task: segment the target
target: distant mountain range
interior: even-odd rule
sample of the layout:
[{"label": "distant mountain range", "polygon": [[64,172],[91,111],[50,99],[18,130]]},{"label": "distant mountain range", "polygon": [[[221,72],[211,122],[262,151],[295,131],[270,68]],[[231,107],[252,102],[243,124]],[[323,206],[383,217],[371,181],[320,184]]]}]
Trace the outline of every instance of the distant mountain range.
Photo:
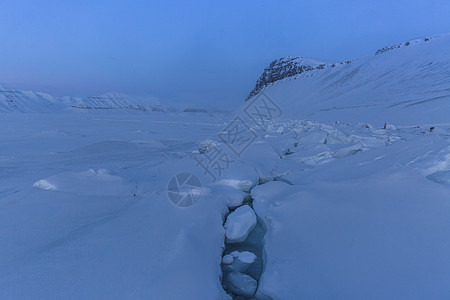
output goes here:
[{"label": "distant mountain range", "polygon": [[0,84],[0,112],[21,112],[25,113],[34,112],[78,111],[137,111],[160,112],[168,112],[205,113],[212,112],[225,113],[216,109],[208,109],[194,105],[187,105],[176,107],[164,104],[150,97],[131,96],[117,93],[108,93],[100,96],[80,97],[63,97],[57,98],[47,94],[39,92],[27,91],[20,91],[9,87],[4,84]]},{"label": "distant mountain range", "polygon": [[0,112],[41,112],[49,110],[54,109],[59,105],[58,100],[50,95],[44,93],[28,91],[20,91],[10,88],[4,84],[0,84]]},{"label": "distant mountain range", "polygon": [[[286,57],[275,60],[264,70],[243,106],[254,100],[263,90],[284,112],[285,116],[289,117],[327,121],[357,121],[381,123],[386,122],[411,124],[427,122],[437,123],[450,122],[450,33],[440,36],[417,39],[382,48],[370,55],[343,62],[333,63],[320,61],[303,57]],[[41,92],[21,91],[0,84],[0,112],[42,112],[65,111],[131,111],[170,112],[176,111],[190,113],[223,112],[193,105],[175,108],[162,103],[150,97],[137,97],[114,93],[108,93],[100,96],[82,97],[55,97]]]}]

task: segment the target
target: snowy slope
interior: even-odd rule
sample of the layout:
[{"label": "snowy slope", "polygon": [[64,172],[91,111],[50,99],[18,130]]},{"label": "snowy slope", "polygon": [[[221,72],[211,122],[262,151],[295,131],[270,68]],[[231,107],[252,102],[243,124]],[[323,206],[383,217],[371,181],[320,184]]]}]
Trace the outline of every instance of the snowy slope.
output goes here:
[{"label": "snowy slope", "polygon": [[263,90],[286,112],[284,116],[327,121],[353,121],[372,122],[380,126],[385,122],[406,125],[412,125],[426,122],[435,123],[449,122],[450,108],[450,34],[437,37],[421,39],[383,48],[370,55],[356,59],[344,64],[331,64],[282,79],[266,86]]},{"label": "snowy slope", "polygon": [[[200,115],[132,114],[94,112],[90,114],[61,113],[45,114],[4,114],[0,122],[0,240],[0,298],[31,298],[228,299],[221,285],[222,273],[220,264],[222,257],[234,253],[233,249],[223,251],[228,227],[247,237],[247,230],[258,229],[251,213],[224,220],[227,209],[241,205],[247,191],[253,198],[253,209],[265,226],[263,248],[241,249],[239,255],[247,254],[246,264],[262,261],[264,266],[256,294],[258,299],[331,299],[366,298],[446,299],[449,294],[448,282],[450,266],[448,237],[450,233],[450,127],[439,126],[431,133],[428,128],[368,128],[359,123],[352,125],[285,119],[274,122],[264,130],[254,128],[259,137],[239,157],[233,156],[231,166],[213,183],[192,157],[193,151],[207,139],[219,140],[217,134],[227,126],[219,119]],[[171,177],[181,172],[196,174],[204,188],[201,199],[193,206],[185,208],[174,206],[167,197],[167,185]],[[230,267],[242,268],[243,261],[233,263]]]},{"label": "snowy slope", "polygon": [[224,233],[222,215],[226,208],[225,201],[205,190],[201,201],[192,207],[183,209],[172,204],[167,197],[167,183],[177,172],[190,170],[202,179],[202,172],[188,156],[188,152],[195,148],[196,141],[201,140],[211,132],[215,132],[218,125],[214,119],[188,115],[172,117],[168,114],[156,114],[149,118],[147,114],[100,113],[80,114],[68,112],[48,114],[3,114],[0,124],[0,211],[0,299],[36,298],[55,299],[219,299],[225,295],[220,283],[220,263]]}]

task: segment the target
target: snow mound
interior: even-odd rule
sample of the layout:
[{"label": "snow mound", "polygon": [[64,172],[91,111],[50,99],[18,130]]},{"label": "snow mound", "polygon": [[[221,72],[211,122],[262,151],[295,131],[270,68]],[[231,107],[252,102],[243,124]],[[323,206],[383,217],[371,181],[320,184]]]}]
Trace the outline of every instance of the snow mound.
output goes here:
[{"label": "snow mound", "polygon": [[446,184],[450,184],[450,171],[441,171],[434,173],[427,176],[428,179],[437,183]]},{"label": "snow mound", "polygon": [[247,195],[246,193],[239,189],[237,189],[233,187],[225,185],[216,185],[212,187],[213,191],[214,194],[221,195],[225,202],[228,208],[232,209],[241,206]]},{"label": "snow mound", "polygon": [[257,183],[257,181],[256,180],[236,179],[222,179],[217,182],[218,185],[222,185],[231,187],[246,192],[250,191]]},{"label": "snow mound", "polygon": [[96,170],[90,169],[88,171],[76,172],[67,172],[48,177],[48,178],[39,180],[33,184],[33,187],[45,190],[65,192],[81,195],[92,195],[115,196],[128,196],[132,194],[135,188],[132,184],[127,182],[120,176],[110,174],[109,170],[103,169]]},{"label": "snow mound", "polygon": [[44,179],[42,180],[40,180],[33,184],[33,187],[39,188],[45,190],[57,190],[57,187],[51,183]]}]

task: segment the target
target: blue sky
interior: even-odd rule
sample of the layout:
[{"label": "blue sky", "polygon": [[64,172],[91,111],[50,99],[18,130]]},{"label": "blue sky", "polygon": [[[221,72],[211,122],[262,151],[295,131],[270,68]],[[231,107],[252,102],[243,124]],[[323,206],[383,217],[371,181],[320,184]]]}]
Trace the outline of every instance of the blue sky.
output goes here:
[{"label": "blue sky", "polygon": [[66,95],[83,96],[100,94],[110,91],[141,95],[152,95],[171,102],[236,104],[243,101],[266,65],[273,59],[289,55],[310,57],[332,61],[340,61],[368,54],[384,46],[415,38],[449,32],[450,1],[383,1],[330,0],[300,1],[233,1],[146,1],[80,0],[76,1],[50,0],[4,0],[0,6],[0,81],[18,89],[43,91],[59,96]]}]

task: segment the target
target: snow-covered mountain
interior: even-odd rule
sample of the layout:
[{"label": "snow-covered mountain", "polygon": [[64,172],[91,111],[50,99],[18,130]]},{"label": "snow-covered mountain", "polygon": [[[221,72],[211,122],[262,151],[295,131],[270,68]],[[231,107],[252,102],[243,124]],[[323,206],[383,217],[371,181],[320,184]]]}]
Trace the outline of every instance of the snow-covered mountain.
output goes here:
[{"label": "snow-covered mountain", "polygon": [[21,91],[0,83],[0,113],[18,112],[21,113],[31,113],[35,112],[40,113],[67,112],[91,112],[95,111],[104,112],[112,111],[129,112],[177,112],[191,114],[205,113],[222,114],[229,113],[229,111],[216,108],[205,107],[194,104],[173,104],[164,102],[153,96],[128,95],[120,93],[115,93],[111,92],[96,96],[78,97],[67,96],[63,97],[55,97],[45,93],[30,91]]},{"label": "snow-covered mountain", "polygon": [[409,124],[414,124],[422,122],[440,123],[449,121],[450,107],[450,34],[435,37],[419,39],[383,48],[370,55],[342,63],[326,64],[302,58],[289,57],[273,61],[264,71],[249,96],[248,102],[262,90],[273,99],[283,110],[286,116],[329,121],[359,121],[379,123],[389,122],[397,123],[399,119]]},{"label": "snow-covered mountain", "polygon": [[132,96],[116,93],[107,93],[99,96],[79,97],[54,97],[46,93],[30,91],[22,91],[11,88],[4,84],[0,84],[0,113],[5,112],[21,112],[25,113],[34,112],[81,111],[140,111],[163,112],[171,112],[176,109],[171,106],[161,104],[155,97],[136,96]]},{"label": "snow-covered mountain", "polygon": [[[322,62],[318,61],[314,59],[302,57],[292,57],[288,56],[283,58],[277,59],[271,62],[269,66],[264,69],[263,73],[257,81],[255,88],[252,90],[247,98],[248,99],[256,95],[265,87],[270,84],[288,77],[294,76],[308,71],[312,71],[316,69],[323,69],[327,67],[334,67],[337,65],[335,63],[329,64]],[[342,65],[351,62],[349,61],[338,63],[338,65]]]},{"label": "snow-covered mountain", "polygon": [[139,97],[116,93],[108,93],[99,96],[81,97],[64,97],[63,100],[67,107],[73,110],[114,110],[147,111],[166,111],[170,109],[164,106],[155,99],[146,97]]},{"label": "snow-covered mountain", "polygon": [[39,92],[27,91],[19,91],[15,89],[10,88],[4,84],[0,84],[0,112],[37,112],[50,111],[58,108],[58,100],[52,96],[44,93]]}]

